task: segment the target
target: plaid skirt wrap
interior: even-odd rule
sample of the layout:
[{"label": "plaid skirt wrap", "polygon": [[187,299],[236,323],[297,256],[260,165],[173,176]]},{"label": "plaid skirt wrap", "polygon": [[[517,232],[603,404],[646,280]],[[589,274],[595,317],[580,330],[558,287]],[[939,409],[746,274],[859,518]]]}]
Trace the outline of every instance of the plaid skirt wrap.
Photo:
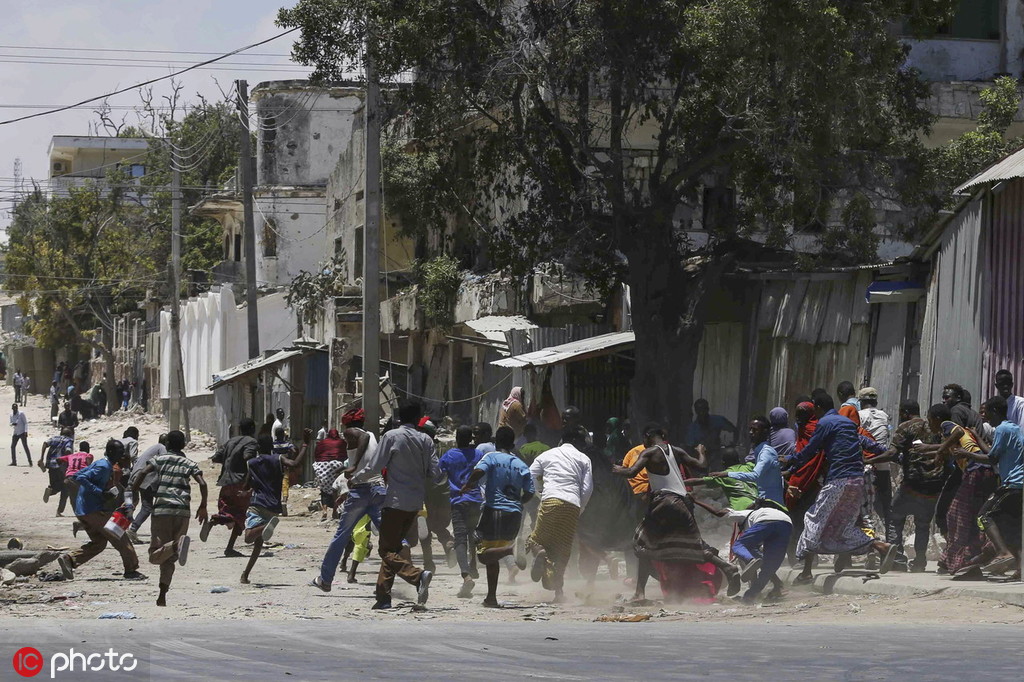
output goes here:
[{"label": "plaid skirt wrap", "polygon": [[646,513],[636,530],[634,537],[634,549],[637,555],[654,561],[700,563],[708,561],[714,553],[703,541],[693,513],[693,501],[688,497],[666,490],[657,491],[651,498]]},{"label": "plaid skirt wrap", "polygon": [[797,543],[796,556],[802,558],[809,554],[862,554],[868,551],[872,540],[859,525],[865,492],[865,481],[863,476],[833,480],[822,487],[814,504],[806,513],[804,519],[804,529]]}]

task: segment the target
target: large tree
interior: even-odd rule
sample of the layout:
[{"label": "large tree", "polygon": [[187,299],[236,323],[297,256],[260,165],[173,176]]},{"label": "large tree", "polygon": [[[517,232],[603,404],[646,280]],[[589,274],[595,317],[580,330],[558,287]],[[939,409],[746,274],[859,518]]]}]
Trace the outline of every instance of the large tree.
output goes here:
[{"label": "large tree", "polygon": [[635,423],[657,418],[679,429],[689,420],[692,378],[710,294],[753,235],[775,247],[786,247],[793,230],[821,233],[833,255],[866,262],[874,256],[873,208],[903,199],[903,189],[917,179],[926,156],[919,141],[932,119],[923,106],[926,86],[904,66],[906,52],[895,26],[923,33],[950,16],[956,0],[593,0],[300,0],[294,8],[280,11],[279,24],[303,29],[293,57],[315,67],[314,78],[331,81],[361,68],[366,44],[383,80],[403,85],[388,89],[408,135],[437,156],[439,192],[467,192],[458,203],[485,225],[494,264],[519,269],[555,259],[596,282],[623,281],[630,285],[637,342],[631,416]]}]

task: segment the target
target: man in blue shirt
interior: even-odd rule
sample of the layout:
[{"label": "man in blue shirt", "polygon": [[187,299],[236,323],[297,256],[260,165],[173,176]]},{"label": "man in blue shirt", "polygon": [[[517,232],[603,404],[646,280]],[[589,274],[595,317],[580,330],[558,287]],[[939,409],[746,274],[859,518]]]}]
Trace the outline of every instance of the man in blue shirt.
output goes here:
[{"label": "man in blue shirt", "polygon": [[456,446],[445,453],[439,461],[439,468],[447,477],[448,481],[455,551],[464,583],[458,594],[459,598],[470,598],[475,585],[474,574],[476,574],[475,555],[471,554],[469,548],[475,544],[475,530],[480,517],[480,511],[483,498],[479,486],[469,487],[462,493],[463,487],[483,455],[472,443],[474,435],[472,427],[463,424],[456,429]]},{"label": "man in blue shirt", "polygon": [[685,443],[691,451],[699,445],[703,445],[707,453],[709,464],[713,469],[719,468],[721,463],[722,432],[731,434],[733,446],[738,438],[738,429],[724,416],[710,413],[710,407],[708,402],[705,398],[700,398],[693,403],[694,419],[688,427]]},{"label": "man in blue shirt", "polygon": [[756,444],[753,449],[755,464],[753,471],[716,472],[710,476],[721,478],[727,477],[742,481],[756,484],[759,498],[771,500],[784,507],[784,489],[778,453],[768,442],[770,431],[770,424],[765,416],[757,416],[749,423],[748,430],[751,444]]},{"label": "man in blue shirt", "polygon": [[[77,549],[58,557],[58,563],[66,579],[72,579],[75,569],[96,556],[108,546],[108,535],[102,530],[112,514],[108,500],[117,498],[117,491],[110,487],[116,463],[127,469],[129,463],[123,443],[112,438],[106,445],[105,458],[97,461],[73,476],[78,485],[74,508],[78,521],[89,537],[89,542]],[[122,558],[125,580],[142,580],[147,578],[138,571],[139,563],[134,547],[125,532],[120,538],[112,541]]]},{"label": "man in blue shirt", "polygon": [[790,468],[797,469],[820,451],[824,451],[828,467],[825,483],[814,504],[806,513],[804,527],[797,544],[796,557],[804,561],[804,568],[793,584],[806,584],[812,581],[811,566],[814,554],[862,554],[872,549],[883,556],[879,573],[887,573],[891,567],[898,551],[895,545],[871,539],[859,526],[858,521],[864,498],[864,450],[878,455],[886,451],[884,446],[859,434],[857,425],[836,411],[832,397],[820,392],[814,399],[815,411],[818,417],[816,430],[807,444],[789,463]]},{"label": "man in blue shirt", "polygon": [[[514,554],[514,543],[521,526],[523,503],[532,499],[535,489],[530,470],[522,460],[512,454],[515,441],[515,433],[510,427],[504,426],[498,429],[495,439],[496,451],[482,457],[461,489],[462,494],[467,492],[484,480],[485,500],[480,522],[476,532],[478,540],[478,559],[486,566],[488,587],[488,593],[483,603],[485,607],[500,608],[496,595],[501,559]],[[519,570],[524,570],[526,566],[525,560],[517,558]]]},{"label": "man in blue shirt", "polygon": [[1017,566],[1015,580],[1020,580],[1019,564],[1020,560],[1022,508],[1024,481],[1024,436],[1019,425],[1008,418],[1008,401],[1000,396],[995,396],[985,404],[985,417],[995,429],[993,444],[987,453],[972,453],[962,449],[955,450],[955,456],[997,465],[1001,485],[989,498],[980,511],[979,518],[987,535],[1000,553],[985,569],[995,573],[1001,573]]}]

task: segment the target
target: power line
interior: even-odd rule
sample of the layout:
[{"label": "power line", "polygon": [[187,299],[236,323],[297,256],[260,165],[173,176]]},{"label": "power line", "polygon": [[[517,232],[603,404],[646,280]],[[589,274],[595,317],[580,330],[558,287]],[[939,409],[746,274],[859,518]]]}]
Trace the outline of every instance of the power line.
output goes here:
[{"label": "power line", "polygon": [[[213,52],[143,49],[109,48],[73,47],[53,46],[0,45],[0,49],[41,50],[88,52],[144,53],[149,54],[186,54],[204,56],[215,56],[221,53]],[[278,53],[247,53],[247,56],[270,57],[290,57],[290,54]]]},{"label": "power line", "polygon": [[[30,60],[55,59],[70,63],[81,62],[99,62],[137,64],[155,64],[161,66],[188,66],[194,62],[183,60],[173,60],[115,57],[94,57],[71,55],[25,55],[0,53],[0,57],[7,59],[12,59],[18,62],[35,63]],[[294,62],[232,62],[221,62],[226,65],[257,66],[285,67],[298,68],[302,66]]]},{"label": "power line", "polygon": [[[168,64],[163,66],[156,64],[129,64],[107,63],[71,62],[34,60],[4,59],[0,54],[0,63],[42,65],[78,66],[99,67],[128,68],[167,68],[179,66],[180,64]],[[310,71],[297,66],[292,68],[273,68],[254,66],[247,67],[241,66],[209,66],[195,65],[181,71],[182,73],[196,69],[203,70],[238,71],[252,71],[270,73],[304,74]]]},{"label": "power line", "polygon": [[192,70],[217,62],[244,51],[267,43],[299,30],[299,27],[294,27],[264,40],[242,47],[217,57],[212,58],[166,75],[108,93],[100,95],[54,109],[22,116],[17,118],[0,121],[0,125],[4,125],[56,113],[78,106],[91,103],[178,76]]}]

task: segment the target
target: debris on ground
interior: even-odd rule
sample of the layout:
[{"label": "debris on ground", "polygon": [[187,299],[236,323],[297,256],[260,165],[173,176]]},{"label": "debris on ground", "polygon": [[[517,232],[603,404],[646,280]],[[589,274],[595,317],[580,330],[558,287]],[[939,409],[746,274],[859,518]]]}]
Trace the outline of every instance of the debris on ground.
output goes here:
[{"label": "debris on ground", "polygon": [[126,620],[137,619],[138,617],[134,612],[128,611],[124,611],[122,612],[107,612],[102,614],[97,618],[102,619],[111,619]]},{"label": "debris on ground", "polygon": [[625,614],[603,615],[595,619],[595,622],[643,622],[651,619],[652,615],[649,613],[637,613],[635,614]]}]

